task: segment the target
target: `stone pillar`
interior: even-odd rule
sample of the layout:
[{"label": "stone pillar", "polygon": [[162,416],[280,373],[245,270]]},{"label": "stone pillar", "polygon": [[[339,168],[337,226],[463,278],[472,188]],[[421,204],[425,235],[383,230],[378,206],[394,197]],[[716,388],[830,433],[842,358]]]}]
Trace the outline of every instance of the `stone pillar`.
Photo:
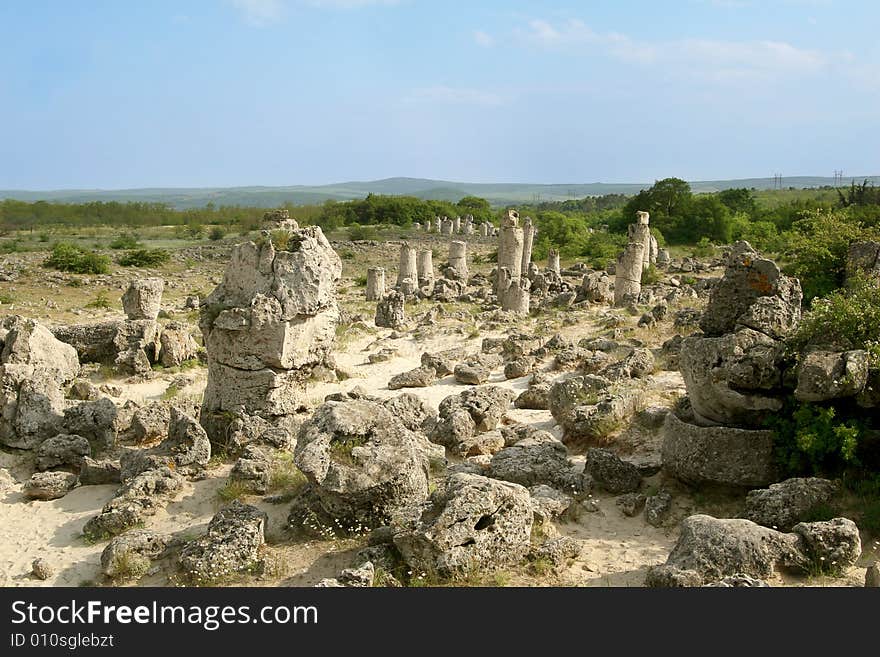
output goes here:
[{"label": "stone pillar", "polygon": [[658,266],[664,267],[669,265],[671,258],[668,249],[658,249],[657,257],[656,262]]},{"label": "stone pillar", "polygon": [[641,276],[645,268],[646,252],[650,247],[650,239],[649,216],[647,212],[638,211],[638,223],[630,226],[628,232],[630,240],[623,252],[618,258],[616,265],[615,274],[614,304],[618,307],[623,306],[638,297],[641,290]]},{"label": "stone pillar", "polygon": [[560,256],[558,251],[551,248],[548,253],[548,258],[547,269],[559,275],[561,270],[560,265]]},{"label": "stone pillar", "polygon": [[122,297],[122,304],[128,320],[156,320],[160,311],[162,295],[164,290],[164,280],[160,278],[133,279]]},{"label": "stone pillar", "polygon": [[463,241],[453,241],[450,243],[447,273],[448,278],[455,280],[467,281],[469,276],[467,261],[467,243]]},{"label": "stone pillar", "polygon": [[[497,268],[500,273],[502,268],[506,268],[511,279],[520,279],[522,271],[523,241],[523,229],[518,226],[518,213],[514,210],[509,210],[507,214],[502,220],[498,244]],[[500,275],[496,281],[496,294],[500,294]]]},{"label": "stone pillar", "polygon": [[265,230],[262,243],[246,242],[234,247],[222,282],[201,304],[199,325],[204,337],[208,366],[207,382],[201,410],[201,422],[213,443],[226,449],[231,423],[237,418],[242,421],[252,418],[258,426],[262,420],[288,429],[292,418],[307,400],[306,387],[314,370],[332,366],[332,351],[339,314],[336,298],[336,285],[341,275],[341,261],[318,226],[307,226],[291,232],[290,239],[278,242],[291,250],[276,249],[271,234]]},{"label": "stone pillar", "polygon": [[433,286],[434,279],[434,275],[432,255],[432,251],[429,249],[418,252],[417,273],[418,286],[420,289]]},{"label": "stone pillar", "polygon": [[498,282],[499,288],[498,297],[502,310],[522,315],[528,314],[530,302],[529,286],[529,282],[527,278],[512,278],[509,271],[505,266],[498,270]]},{"label": "stone pillar", "polygon": [[413,230],[416,231],[420,232],[422,229],[421,223],[419,222],[414,222],[412,225]]},{"label": "stone pillar", "polygon": [[434,232],[439,233],[441,233],[442,223],[442,219],[438,216],[435,217],[434,228]]},{"label": "stone pillar", "polygon": [[523,275],[527,274],[529,270],[529,265],[531,261],[533,242],[535,231],[532,221],[530,217],[526,217],[523,224],[523,245],[521,271]]},{"label": "stone pillar", "polygon": [[441,224],[441,234],[447,236],[451,236],[453,233],[454,225],[453,221],[445,217],[444,218]]},{"label": "stone pillar", "polygon": [[460,234],[462,229],[462,220],[460,216],[457,216],[453,221],[453,230],[454,234]]},{"label": "stone pillar", "polygon": [[399,289],[405,285],[407,278],[414,287],[417,283],[418,279],[417,270],[417,249],[405,242],[401,245],[399,261],[399,266],[397,282],[395,287]]},{"label": "stone pillar", "polygon": [[385,269],[381,267],[372,267],[367,269],[366,298],[369,301],[377,301],[383,298],[385,294]]},{"label": "stone pillar", "polygon": [[489,235],[489,230],[490,226],[487,222],[483,222],[485,223],[482,223],[480,229],[480,233],[482,237],[488,237]]}]

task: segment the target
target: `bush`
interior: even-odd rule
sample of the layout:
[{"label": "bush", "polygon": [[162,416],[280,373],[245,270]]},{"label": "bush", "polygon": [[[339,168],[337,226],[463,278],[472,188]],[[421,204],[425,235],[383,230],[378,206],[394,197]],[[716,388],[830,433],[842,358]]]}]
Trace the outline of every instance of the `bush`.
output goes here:
[{"label": "bush", "polygon": [[127,250],[140,248],[141,244],[138,239],[137,235],[128,233],[123,233],[110,242],[109,247],[115,250]]},{"label": "bush", "polygon": [[715,247],[707,237],[702,237],[692,250],[692,257],[697,258],[708,258],[715,255]]},{"label": "bush", "polygon": [[218,241],[223,239],[226,235],[226,231],[223,227],[219,226],[214,226],[210,231],[208,237],[212,241]]},{"label": "bush", "polygon": [[647,269],[644,269],[642,273],[641,280],[642,285],[650,285],[655,284],[659,282],[661,277],[660,273],[654,265],[650,265]]},{"label": "bush", "polygon": [[86,305],[87,308],[107,309],[111,307],[111,303],[108,295],[106,291],[102,290],[96,296],[93,300]]},{"label": "bush", "polygon": [[170,258],[170,254],[165,249],[136,249],[138,250],[129,251],[119,259],[119,264],[128,267],[152,267],[161,265],[167,263]]},{"label": "bush", "polygon": [[801,218],[794,222],[793,230],[785,233],[781,241],[785,244],[784,253],[790,263],[784,268],[785,272],[800,279],[806,302],[816,297],[827,295],[843,285],[848,251],[851,242],[869,240],[876,237],[877,231],[864,228],[858,223],[850,219],[845,212],[821,211],[805,212]]},{"label": "bush", "polygon": [[809,311],[805,313],[796,333],[789,342],[789,348],[796,353],[802,353],[809,345],[823,345],[842,350],[865,349],[875,355],[875,364],[880,353],[880,294],[873,282],[857,277],[848,290],[837,290],[825,298],[814,299]]},{"label": "bush", "polygon": [[79,246],[69,243],[59,242],[54,245],[50,256],[44,261],[43,266],[61,271],[82,274],[107,274],[110,270],[110,261],[109,257],[93,252],[89,252]]},{"label": "bush", "polygon": [[356,224],[355,225],[349,226],[347,230],[348,239],[352,241],[365,240],[378,240],[378,230],[373,226],[368,225],[364,226]]},{"label": "bush", "polygon": [[790,475],[816,474],[825,475],[835,475],[850,467],[859,465],[858,450],[866,435],[866,426],[859,419],[839,417],[838,409],[802,403],[792,410],[791,406],[768,420],[769,427],[774,430],[774,448],[777,460],[782,471]]}]

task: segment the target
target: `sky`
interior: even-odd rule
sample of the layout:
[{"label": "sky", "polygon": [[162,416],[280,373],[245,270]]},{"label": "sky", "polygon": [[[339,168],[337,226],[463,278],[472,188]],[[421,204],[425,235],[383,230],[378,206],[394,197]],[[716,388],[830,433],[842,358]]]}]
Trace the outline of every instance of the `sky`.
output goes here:
[{"label": "sky", "polygon": [[669,175],[694,180],[803,175],[880,175],[880,69],[880,3],[875,0],[506,0],[153,0],[139,3],[108,0],[0,0],[0,189],[92,189],[317,184],[404,176],[470,182],[586,183],[595,182],[649,182]]}]

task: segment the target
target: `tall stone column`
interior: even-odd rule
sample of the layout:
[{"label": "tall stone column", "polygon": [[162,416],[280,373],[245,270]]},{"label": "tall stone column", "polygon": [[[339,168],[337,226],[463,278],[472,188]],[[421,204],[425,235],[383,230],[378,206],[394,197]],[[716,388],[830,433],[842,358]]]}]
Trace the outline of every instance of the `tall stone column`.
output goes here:
[{"label": "tall stone column", "polygon": [[444,216],[441,226],[441,234],[447,236],[451,236],[454,231],[454,221]]},{"label": "tall stone column", "polygon": [[630,226],[628,232],[630,240],[618,258],[615,273],[615,279],[614,302],[617,307],[623,306],[639,296],[641,289],[641,277],[645,267],[646,253],[650,248],[650,239],[649,216],[647,212],[639,211],[637,223]]},{"label": "tall stone column", "polygon": [[523,246],[521,266],[520,270],[524,276],[529,272],[529,265],[531,261],[533,242],[535,231],[532,221],[530,217],[526,217],[523,224]]},{"label": "tall stone column", "polygon": [[381,267],[372,267],[367,269],[366,299],[369,301],[377,301],[383,298],[385,294],[385,269]]},{"label": "tall stone column", "polygon": [[548,253],[548,258],[547,269],[559,275],[561,270],[560,265],[560,255],[558,251],[551,248]]},{"label": "tall stone column", "polygon": [[416,285],[418,280],[417,267],[417,252],[416,248],[409,245],[405,241],[401,246],[399,260],[399,265],[397,282],[395,287],[399,289],[405,286],[405,281],[409,281],[412,286]]},{"label": "tall stone column", "polygon": [[434,227],[434,232],[439,233],[441,233],[442,224],[442,220],[438,215],[436,218],[435,216]]},{"label": "tall stone column", "polygon": [[456,216],[453,222],[453,230],[454,234],[461,234],[462,220],[460,216]]},{"label": "tall stone column", "polygon": [[529,282],[527,278],[512,278],[507,267],[503,267],[498,270],[498,284],[499,288],[498,297],[502,310],[521,315],[528,314],[530,305]]},{"label": "tall stone column", "polygon": [[433,287],[434,279],[434,275],[432,253],[430,249],[419,251],[418,256],[417,269],[418,287],[421,289],[428,287]]},{"label": "tall stone column", "polygon": [[[515,210],[509,210],[507,214],[502,220],[499,234],[497,264],[497,268],[500,273],[502,268],[506,268],[510,279],[520,279],[522,271],[523,241],[523,229],[518,226],[519,215]],[[496,294],[500,294],[500,275],[496,281]]]},{"label": "tall stone column", "polygon": [[199,325],[204,337],[209,372],[201,412],[201,421],[213,443],[226,449],[231,423],[235,419],[289,428],[288,421],[307,400],[306,389],[314,368],[332,366],[332,350],[339,313],[336,298],[336,285],[341,275],[341,262],[318,226],[309,226],[290,231],[290,239],[279,242],[284,248],[274,247],[272,234],[264,230],[261,243],[247,242],[234,247],[222,282],[201,304]]},{"label": "tall stone column", "polygon": [[488,237],[489,235],[489,231],[490,227],[489,223],[485,222],[481,224],[480,229],[480,233],[482,237]]},{"label": "tall stone column", "polygon": [[469,273],[467,262],[467,243],[463,241],[453,241],[450,243],[447,273],[448,277],[454,280],[468,281]]}]

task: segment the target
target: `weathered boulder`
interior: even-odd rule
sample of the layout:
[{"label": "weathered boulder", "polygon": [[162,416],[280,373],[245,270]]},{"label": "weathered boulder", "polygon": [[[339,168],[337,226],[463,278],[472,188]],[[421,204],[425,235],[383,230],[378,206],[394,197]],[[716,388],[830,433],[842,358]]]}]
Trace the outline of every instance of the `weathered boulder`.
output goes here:
[{"label": "weathered boulder", "polygon": [[84,402],[67,407],[64,412],[64,427],[67,432],[82,436],[91,444],[93,451],[98,452],[113,447],[123,429],[130,425],[133,411],[132,407],[126,408],[119,408],[109,397],[101,397],[97,400]]},{"label": "weathered boulder", "polygon": [[426,432],[433,428],[436,412],[427,404],[414,394],[410,393],[404,393],[382,402],[383,406],[394,416],[404,424],[408,430]]},{"label": "weathered boulder", "polygon": [[573,465],[569,460],[566,447],[547,431],[537,431],[530,436],[496,453],[490,462],[488,476],[512,482],[528,487],[544,484],[570,492],[580,492],[584,487],[583,477],[573,469]]},{"label": "weathered boulder", "polygon": [[140,577],[147,573],[153,560],[159,557],[167,546],[167,537],[150,530],[132,530],[112,539],[101,554],[101,569],[104,575],[112,578],[123,577]]},{"label": "weathered boulder", "polygon": [[61,498],[76,486],[78,479],[77,474],[61,471],[36,472],[23,484],[23,493],[28,499],[49,500]]},{"label": "weathered boulder", "polygon": [[730,427],[702,427],[683,421],[673,413],[668,413],[663,428],[662,462],[664,470],[681,481],[691,484],[701,484],[710,483],[746,487],[766,486],[775,481],[775,466],[773,450],[773,432],[769,430],[749,430]]},{"label": "weathered boulder", "polygon": [[585,375],[558,382],[552,386],[548,397],[549,409],[554,418],[564,430],[564,442],[572,441],[583,438],[598,440],[604,440],[627,419],[636,412],[643,394],[640,387],[630,384],[613,384],[603,377],[592,375]]},{"label": "weathered boulder", "polygon": [[760,426],[766,416],[782,409],[782,377],[781,362],[784,348],[782,343],[749,328],[719,337],[688,337],[682,341],[679,358],[679,365],[695,415],[700,423],[755,427]]},{"label": "weathered boulder", "polygon": [[174,367],[197,357],[198,346],[192,335],[188,325],[182,322],[169,322],[162,329],[160,336],[160,348],[158,356],[159,362],[165,367]]},{"label": "weathered boulder", "polygon": [[436,353],[424,352],[420,357],[422,366],[429,367],[434,369],[437,377],[443,377],[452,374],[457,363],[466,358],[466,352],[462,349],[457,348]]},{"label": "weathered boulder", "polygon": [[36,468],[41,471],[57,467],[69,467],[79,471],[84,458],[91,455],[91,449],[88,440],[80,436],[71,434],[60,434],[44,441],[36,450]]},{"label": "weathered boulder", "polygon": [[855,396],[863,390],[868,382],[869,368],[869,356],[866,350],[853,350],[844,352],[813,351],[804,355],[797,369],[797,385],[794,394],[799,401],[810,402],[822,402],[843,397]]},{"label": "weathered boulder", "polygon": [[810,478],[794,478],[770,485],[769,488],[753,490],[748,493],[743,517],[761,525],[784,531],[788,531],[812,512],[828,504],[840,489],[835,482],[825,479],[812,477]]},{"label": "weathered boulder", "polygon": [[600,372],[600,375],[611,381],[618,381],[633,378],[642,378],[647,376],[653,372],[655,368],[655,359],[650,349],[638,348],[633,350],[621,360],[607,367]]},{"label": "weathered boulder", "polygon": [[552,379],[548,376],[543,374],[534,373],[529,383],[529,387],[518,396],[514,402],[514,407],[522,409],[548,410],[549,406],[549,396],[553,383]]},{"label": "weathered boulder", "polygon": [[63,415],[65,404],[62,388],[79,374],[79,363],[76,352],[73,348],[56,339],[49,330],[34,320],[10,315],[0,325],[0,416],[0,443],[13,448],[31,449],[39,445],[42,441],[63,431]]},{"label": "weathered boulder", "polygon": [[667,491],[660,491],[657,493],[647,498],[645,504],[645,518],[647,523],[653,526],[658,527],[662,526],[672,509],[672,495]]},{"label": "weathered boulder", "polygon": [[[398,513],[422,503],[428,496],[429,461],[421,439],[379,403],[362,400],[354,400],[346,402],[327,402],[317,409],[311,419],[301,427],[294,455],[296,464],[310,482],[308,494],[318,507],[311,510],[333,521],[339,529],[348,532],[357,527],[375,527],[387,523]],[[292,526],[302,525],[296,506],[290,520]]]},{"label": "weathered boulder", "polygon": [[426,387],[431,385],[437,378],[436,372],[432,367],[421,366],[392,377],[387,385],[390,390],[395,390],[403,388],[407,388]]},{"label": "weathered boulder", "polygon": [[637,491],[641,484],[641,474],[635,465],[621,459],[608,449],[591,448],[587,451],[584,472],[591,476],[593,481],[611,494],[618,494],[631,493]]},{"label": "weathered boulder", "polygon": [[132,280],[122,297],[122,306],[129,320],[156,320],[160,311],[162,295],[164,288],[164,281],[158,277]]},{"label": "weathered boulder", "polygon": [[748,242],[741,241],[734,244],[729,255],[724,277],[713,287],[706,309],[700,322],[701,328],[707,336],[718,336],[734,332],[741,327],[749,328],[777,339],[783,337],[796,328],[801,312],[802,291],[798,280],[782,274],[775,262],[761,257]]},{"label": "weathered boulder", "polygon": [[205,535],[190,542],[182,548],[179,557],[179,564],[183,571],[192,581],[202,584],[215,584],[229,577],[256,570],[262,561],[259,554],[259,549],[265,542],[265,527],[268,521],[266,514],[255,507],[235,501],[220,510],[210,521]]},{"label": "weathered boulder", "polygon": [[861,552],[858,530],[850,520],[839,518],[826,522],[804,523],[795,526],[793,533],[785,533],[764,527],[744,519],[718,519],[703,515],[693,515],[683,521],[679,538],[665,564],[648,569],[647,586],[697,586],[733,575],[743,575],[764,579],[781,570],[804,573],[818,569],[827,572],[837,573],[854,564]]},{"label": "weathered boulder", "polygon": [[452,448],[463,441],[478,434],[494,430],[504,416],[515,394],[509,390],[494,386],[480,386],[465,391],[459,394],[446,397],[439,405],[439,416],[435,426],[429,437],[434,442]]},{"label": "weathered boulder", "polygon": [[397,290],[389,290],[383,298],[378,301],[374,323],[377,327],[397,329],[403,328],[406,324],[405,305],[405,297],[403,293]]},{"label": "weathered boulder", "polygon": [[398,529],[393,539],[404,560],[414,572],[443,577],[463,576],[473,572],[492,570],[519,562],[528,553],[533,519],[532,507],[528,490],[520,485],[474,475],[459,473],[450,476],[444,488],[432,494],[430,507],[409,525]]}]

